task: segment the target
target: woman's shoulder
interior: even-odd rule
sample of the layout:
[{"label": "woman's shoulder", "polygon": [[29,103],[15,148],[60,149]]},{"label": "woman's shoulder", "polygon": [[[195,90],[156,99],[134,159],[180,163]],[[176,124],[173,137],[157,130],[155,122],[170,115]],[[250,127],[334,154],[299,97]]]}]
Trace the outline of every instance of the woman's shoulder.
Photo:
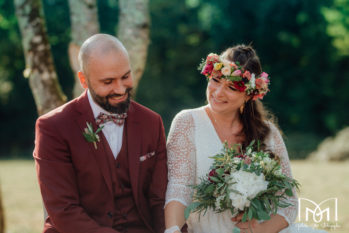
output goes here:
[{"label": "woman's shoulder", "polygon": [[267,136],[264,141],[268,147],[272,148],[273,151],[277,145],[284,145],[284,141],[283,139],[282,132],[279,127],[277,123],[273,121],[266,121],[266,123],[268,126],[270,130]]},{"label": "woman's shoulder", "polygon": [[280,130],[278,126],[277,127],[277,123],[271,120],[266,120],[265,122],[268,127],[269,127],[270,131],[271,134],[277,132],[281,131]]},{"label": "woman's shoulder", "polygon": [[173,121],[184,121],[193,120],[194,116],[197,114],[202,114],[200,113],[204,112],[204,107],[206,106],[201,106],[201,107],[190,109],[184,109],[177,113],[174,118]]}]

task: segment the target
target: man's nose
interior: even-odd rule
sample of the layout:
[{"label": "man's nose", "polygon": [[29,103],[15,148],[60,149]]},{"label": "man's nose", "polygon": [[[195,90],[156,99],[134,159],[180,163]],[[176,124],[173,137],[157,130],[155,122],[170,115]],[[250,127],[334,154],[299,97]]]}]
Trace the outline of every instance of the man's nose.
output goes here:
[{"label": "man's nose", "polygon": [[115,94],[117,94],[121,95],[125,94],[126,90],[126,88],[122,81],[121,80],[117,80],[114,84],[113,86],[113,90]]}]

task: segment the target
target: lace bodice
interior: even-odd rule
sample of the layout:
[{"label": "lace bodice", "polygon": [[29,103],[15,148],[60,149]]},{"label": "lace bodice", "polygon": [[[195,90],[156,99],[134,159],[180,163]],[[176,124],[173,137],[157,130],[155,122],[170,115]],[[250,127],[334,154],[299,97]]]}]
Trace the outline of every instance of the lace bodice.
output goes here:
[{"label": "lace bodice", "polygon": [[[208,157],[221,151],[223,146],[205,110],[201,107],[196,109],[184,110],[177,114],[172,123],[168,137],[167,145],[168,157],[169,181],[166,196],[166,201],[165,205],[172,201],[177,201],[186,206],[191,203],[192,190],[189,186],[197,183],[200,177],[206,174],[212,162]],[[275,154],[280,157],[283,173],[292,178],[292,176],[288,154],[283,140],[278,129],[271,123],[269,123],[270,133],[265,141],[267,148]],[[290,225],[296,219],[297,213],[297,197],[293,197],[288,200],[294,205],[287,208],[280,208],[277,213],[282,215]]]}]

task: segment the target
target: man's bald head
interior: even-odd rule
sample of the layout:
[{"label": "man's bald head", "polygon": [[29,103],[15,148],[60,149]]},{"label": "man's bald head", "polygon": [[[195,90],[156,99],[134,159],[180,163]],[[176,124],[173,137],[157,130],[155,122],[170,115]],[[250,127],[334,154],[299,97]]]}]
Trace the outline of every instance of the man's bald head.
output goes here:
[{"label": "man's bald head", "polygon": [[80,49],[78,57],[81,71],[87,74],[87,69],[90,57],[98,57],[102,55],[104,55],[111,52],[120,53],[124,54],[124,55],[128,56],[128,55],[127,51],[123,45],[116,37],[106,34],[96,34],[92,36],[85,40]]}]

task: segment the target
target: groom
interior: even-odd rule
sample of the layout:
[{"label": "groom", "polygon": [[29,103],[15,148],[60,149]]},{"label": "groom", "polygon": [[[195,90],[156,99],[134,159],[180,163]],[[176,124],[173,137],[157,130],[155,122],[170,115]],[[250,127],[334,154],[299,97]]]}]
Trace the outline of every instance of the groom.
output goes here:
[{"label": "groom", "polygon": [[[164,130],[161,117],[152,111],[130,99],[133,83],[131,70],[127,51],[118,39],[112,36],[104,34],[98,34],[89,38],[83,43],[79,55],[81,70],[78,74],[81,84],[86,90],[81,96],[39,118],[36,124],[36,136],[34,154],[38,179],[45,207],[48,213],[44,226],[43,232],[48,233],[159,233],[164,231],[164,200],[167,183],[167,162]],[[89,130],[87,124],[91,124],[93,131]],[[98,127],[103,127],[101,131],[96,131]]]}]

